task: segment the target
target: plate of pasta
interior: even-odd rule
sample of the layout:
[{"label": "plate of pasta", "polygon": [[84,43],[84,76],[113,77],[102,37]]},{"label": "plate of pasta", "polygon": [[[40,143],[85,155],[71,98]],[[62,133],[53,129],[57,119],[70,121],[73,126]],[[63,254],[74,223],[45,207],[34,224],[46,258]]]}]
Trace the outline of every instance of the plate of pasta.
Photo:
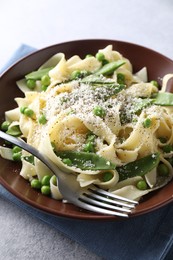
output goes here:
[{"label": "plate of pasta", "polygon": [[[150,49],[132,43],[110,40],[80,40],[50,46],[35,52],[23,58],[7,70],[0,78],[0,98],[1,106],[0,110],[1,130],[25,141],[46,155],[62,170],[75,175],[82,189],[94,185],[120,196],[139,201],[138,205],[130,216],[136,216],[152,211],[172,201],[173,191],[172,172],[173,158],[173,93],[173,61],[166,57]],[[46,212],[59,216],[82,219],[98,219],[102,220],[117,219],[115,217],[92,213],[81,209],[65,201],[59,191],[57,179],[46,166],[27,152],[16,146],[1,140],[0,147],[0,183],[13,194],[28,204]]]}]

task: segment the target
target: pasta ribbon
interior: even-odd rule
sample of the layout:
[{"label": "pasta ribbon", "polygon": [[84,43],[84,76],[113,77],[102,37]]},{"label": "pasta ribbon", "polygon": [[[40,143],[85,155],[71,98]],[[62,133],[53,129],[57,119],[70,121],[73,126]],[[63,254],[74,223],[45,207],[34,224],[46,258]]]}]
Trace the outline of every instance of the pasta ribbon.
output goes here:
[{"label": "pasta ribbon", "polygon": [[[54,55],[35,71],[25,75],[24,79],[17,81],[18,88],[25,94],[23,98],[15,98],[18,107],[5,112],[6,124],[1,128],[10,134],[21,138],[36,148],[54,162],[60,170],[74,174],[81,187],[96,185],[115,194],[132,199],[139,200],[142,196],[167,184],[172,178],[173,144],[173,95],[166,92],[168,81],[173,77],[171,73],[163,77],[162,87],[160,91],[157,82],[149,82],[146,67],[137,72],[133,72],[133,67],[130,60],[114,49],[111,44],[96,53],[83,58],[77,55],[67,58],[64,53],[58,53]],[[22,164],[20,175],[31,182],[36,177],[40,183],[45,175],[49,175],[51,195],[54,199],[63,199],[59,189],[57,180],[46,166],[36,158],[29,160],[29,154],[23,151],[20,152]],[[1,146],[0,153],[2,157],[13,160],[15,148]],[[139,162],[145,162],[145,164],[139,166]]]}]

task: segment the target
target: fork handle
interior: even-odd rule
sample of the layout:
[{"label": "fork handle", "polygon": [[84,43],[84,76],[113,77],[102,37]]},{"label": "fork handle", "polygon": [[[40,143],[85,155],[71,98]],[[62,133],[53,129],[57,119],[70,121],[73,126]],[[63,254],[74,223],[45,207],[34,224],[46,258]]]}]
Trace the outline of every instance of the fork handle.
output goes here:
[{"label": "fork handle", "polygon": [[46,156],[41,154],[37,149],[23,141],[22,140],[5,133],[4,132],[0,130],[0,138],[1,138],[10,142],[16,145],[25,150],[31,154],[36,157],[46,165],[59,179],[60,175],[62,176],[62,174],[60,170],[57,165],[56,165]]}]

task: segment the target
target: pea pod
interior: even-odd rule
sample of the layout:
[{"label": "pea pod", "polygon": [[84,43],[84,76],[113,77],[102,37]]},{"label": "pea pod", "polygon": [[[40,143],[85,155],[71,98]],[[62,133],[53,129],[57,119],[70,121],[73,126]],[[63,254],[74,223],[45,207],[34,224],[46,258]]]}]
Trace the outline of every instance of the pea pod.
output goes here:
[{"label": "pea pod", "polygon": [[152,102],[156,105],[165,106],[173,106],[173,93],[163,92],[159,92],[154,99],[154,102]]},{"label": "pea pod", "polygon": [[126,87],[124,86],[126,85],[116,83],[116,82],[110,80],[109,82],[106,78],[105,78],[95,75],[89,75],[81,80],[82,83],[86,83],[92,85],[94,89],[99,87],[107,90],[105,93],[105,99],[106,99],[117,94]]},{"label": "pea pod", "polygon": [[8,130],[6,132],[7,134],[17,137],[21,135],[22,133],[18,125],[14,125],[14,126],[8,128]]},{"label": "pea pod", "polygon": [[95,75],[103,75],[107,76],[110,75],[117,69],[121,66],[125,64],[125,61],[123,60],[117,60],[119,61],[114,61],[107,64],[106,64],[102,67],[96,72],[95,71]]},{"label": "pea pod", "polygon": [[85,77],[82,79],[81,80],[82,83],[95,84],[107,85],[112,84],[116,84],[114,83],[118,84],[116,82],[112,80],[108,80],[107,78],[100,75],[97,75],[93,74],[91,75],[90,75],[86,77]]},{"label": "pea pod", "polygon": [[127,164],[116,168],[119,174],[119,181],[125,180],[125,179],[137,176],[143,176],[149,172],[157,166],[160,160],[159,157],[159,153],[154,153],[152,154],[147,156],[133,162],[131,162]]},{"label": "pea pod", "polygon": [[30,79],[37,80],[41,80],[41,79],[44,75],[48,74],[48,72],[54,67],[48,67],[50,68],[39,69],[41,70],[34,71],[30,73],[25,76],[26,80]]},{"label": "pea pod", "polygon": [[24,156],[23,159],[30,163],[34,165],[34,156],[32,155],[28,155],[30,156]]},{"label": "pea pod", "polygon": [[172,93],[164,92],[160,92],[158,93],[157,93],[155,97],[153,98],[155,99],[148,98],[142,99],[138,99],[138,101],[134,103],[133,108],[134,113],[137,113],[141,111],[142,109],[147,107],[151,105],[152,104],[163,106],[173,106],[173,95]]},{"label": "pea pod", "polygon": [[106,88],[110,90],[107,90],[107,94],[106,92],[104,99],[105,97],[105,101],[106,100],[111,97],[117,94],[125,88],[125,85],[111,85]]},{"label": "pea pod", "polygon": [[146,99],[139,98],[133,105],[133,112],[136,113],[141,112],[143,108],[145,108],[149,106],[153,103],[153,99],[145,98]]},{"label": "pea pod", "polygon": [[67,159],[67,158],[71,160],[71,165],[75,167],[79,168],[83,170],[112,170],[116,168],[115,164],[114,164],[102,157],[94,153],[81,152],[73,151],[55,151],[56,155],[62,159]]}]

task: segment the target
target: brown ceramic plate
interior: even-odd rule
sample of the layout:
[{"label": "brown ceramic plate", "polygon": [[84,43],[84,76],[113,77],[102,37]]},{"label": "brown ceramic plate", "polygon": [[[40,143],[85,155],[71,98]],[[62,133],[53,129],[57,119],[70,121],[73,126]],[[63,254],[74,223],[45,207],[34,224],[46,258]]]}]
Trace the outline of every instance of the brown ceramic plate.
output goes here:
[{"label": "brown ceramic plate", "polygon": [[[0,78],[0,117],[1,123],[4,119],[4,112],[15,107],[14,97],[21,96],[23,95],[18,89],[15,83],[18,80],[24,77],[24,75],[36,69],[55,53],[60,52],[65,53],[67,58],[71,57],[73,55],[77,54],[84,58],[87,53],[94,54],[98,51],[96,50],[103,48],[109,44],[113,45],[114,49],[120,52],[132,62],[134,70],[134,72],[145,66],[148,68],[149,81],[153,79],[161,81],[159,80],[166,74],[173,72],[173,61],[162,55],[154,51],[144,47],[130,43],[110,40],[81,40],[77,41],[68,42],[55,45],[39,50],[24,58],[8,69]],[[26,180],[19,176],[20,165],[0,158],[0,183],[10,192],[23,201],[36,208],[55,215],[72,218],[96,220],[116,220],[116,217],[107,216],[85,211],[73,205],[60,202],[45,196],[32,189]],[[152,193],[143,200],[136,208],[134,212],[131,216],[137,216],[149,212],[162,206],[172,201],[173,193],[173,182],[170,182],[167,186],[157,191]],[[171,92],[171,87],[169,89]]]}]

